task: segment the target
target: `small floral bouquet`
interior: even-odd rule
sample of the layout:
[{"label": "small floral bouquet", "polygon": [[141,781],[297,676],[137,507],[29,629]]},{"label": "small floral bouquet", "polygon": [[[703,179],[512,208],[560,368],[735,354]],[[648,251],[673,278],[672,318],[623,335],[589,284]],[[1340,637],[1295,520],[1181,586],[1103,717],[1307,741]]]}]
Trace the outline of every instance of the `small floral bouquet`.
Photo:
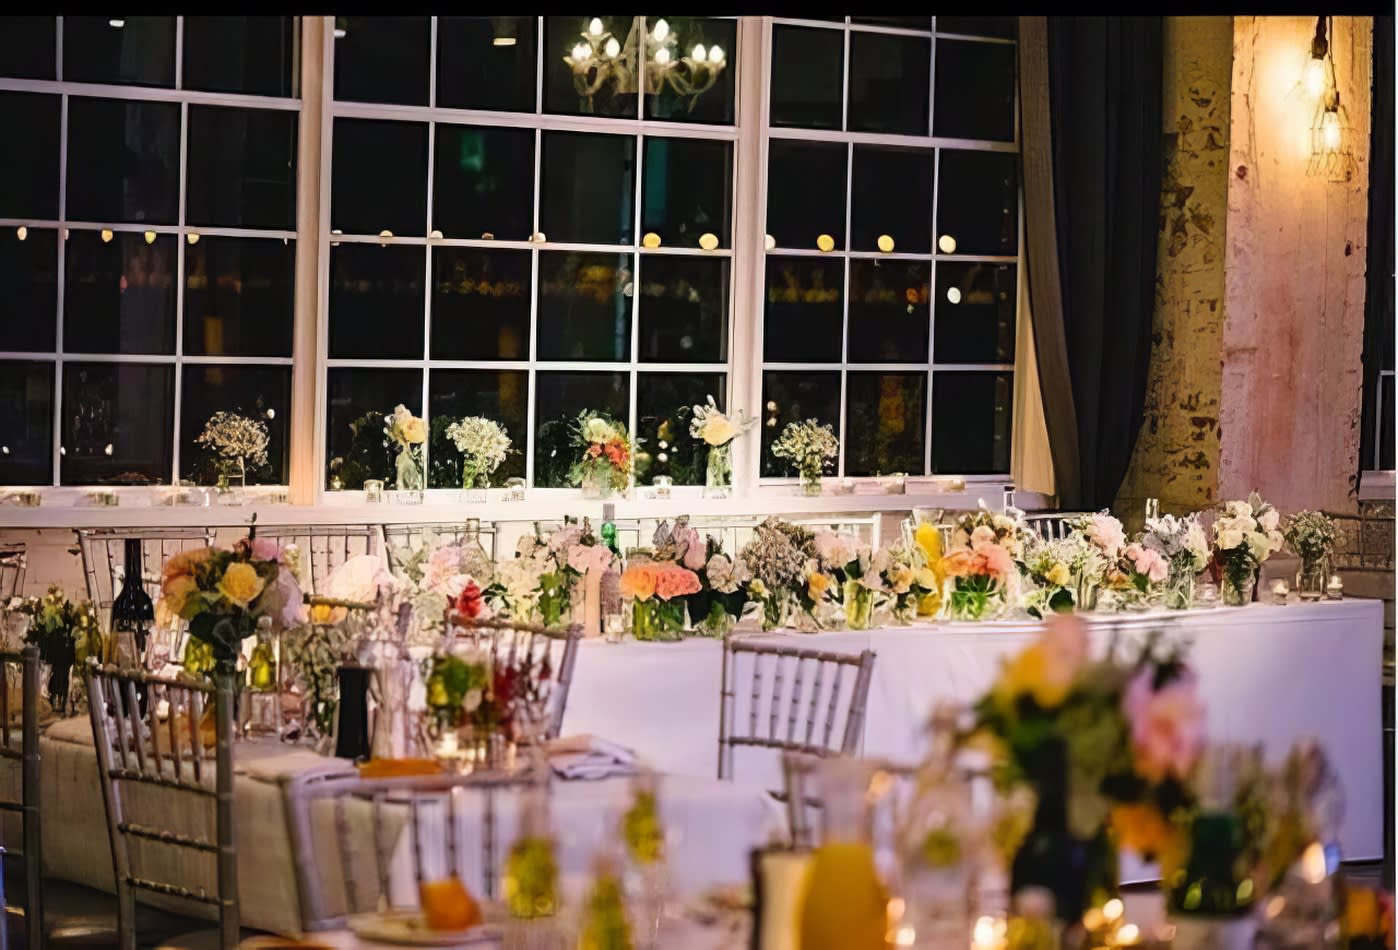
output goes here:
[{"label": "small floral bouquet", "polygon": [[805,493],[815,495],[820,494],[820,480],[826,463],[837,458],[839,451],[839,442],[830,425],[821,425],[816,419],[789,423],[770,448],[774,457],[788,460],[796,467]]},{"label": "small floral bouquet", "polygon": [[490,477],[506,459],[511,449],[511,442],[504,427],[493,420],[482,416],[471,416],[452,423],[445,432],[462,455],[462,467],[463,489],[489,488]]},{"label": "small floral bouquet", "polygon": [[231,671],[244,640],[255,633],[260,620],[267,618],[275,629],[292,629],[307,620],[301,590],[292,570],[283,566],[284,553],[273,540],[250,538],[242,539],[230,549],[203,547],[180,552],[166,562],[162,580],[162,611],[188,621],[191,638],[211,646],[215,662]]},{"label": "small floral bouquet", "polygon": [[1085,577],[1097,578],[1102,574],[1105,560],[1099,548],[1079,532],[1074,531],[1061,538],[1035,541],[1027,546],[1024,561],[1025,574],[1031,587],[1022,597],[1022,605],[1031,616],[1042,619],[1052,613],[1072,611],[1076,605],[1080,582]]},{"label": "small floral bouquet", "polygon": [[11,600],[9,610],[29,619],[24,641],[37,646],[41,661],[50,668],[47,690],[51,707],[57,711],[67,711],[72,666],[76,663],[85,663],[88,657],[103,658],[103,640],[100,620],[94,606],[88,601],[70,601],[59,586],[53,585],[43,596]]},{"label": "small floral bouquet", "polygon": [[[472,603],[483,596],[482,592],[489,579],[483,572],[490,567],[482,563],[479,548],[471,545],[449,544],[445,545],[424,545],[416,556],[400,559],[405,584],[399,593],[412,607],[412,621],[407,641],[410,646],[435,645],[444,631],[444,619],[448,611],[456,608],[458,603]],[[488,606],[483,606],[481,616],[490,617],[492,612]]]},{"label": "small floral bouquet", "polygon": [[1012,596],[1019,574],[1016,560],[1025,549],[1027,528],[1010,513],[994,514],[984,510],[959,517],[954,531],[951,550],[942,559],[942,573],[953,585],[946,599],[947,610],[954,620],[978,620],[1003,607]]},{"label": "small floral bouquet", "polygon": [[437,654],[432,658],[430,671],[425,683],[425,701],[435,725],[439,732],[467,725],[470,716],[479,710],[491,684],[490,655],[485,649],[473,646]]},{"label": "small floral bouquet", "polygon": [[751,571],[743,558],[727,555],[719,539],[709,536],[704,544],[705,562],[703,568],[696,572],[701,582],[701,590],[689,598],[688,603],[692,629],[699,635],[724,637],[741,618],[748,601],[747,587],[752,579]]},{"label": "small floral bouquet", "polygon": [[685,627],[686,598],[701,591],[699,576],[693,571],[674,561],[644,561],[630,564],[620,577],[621,594],[632,601],[633,611],[632,633],[637,640],[679,640]]},{"label": "small floral bouquet", "polygon": [[[786,622],[794,599],[799,589],[807,601],[811,600],[808,578],[815,564],[814,537],[808,529],[775,517],[770,517],[754,528],[752,539],[744,546],[741,555],[752,575],[747,588],[749,599],[762,606],[762,628],[769,631],[778,628]],[[824,591],[815,591],[822,596]]]},{"label": "small floral bouquet", "polygon": [[424,487],[423,463],[421,446],[426,442],[427,430],[423,418],[414,415],[402,404],[398,404],[392,414],[384,417],[384,435],[386,444],[397,445],[396,472],[396,488],[401,491],[421,491]]},{"label": "small floral bouquet", "polygon": [[815,532],[813,542],[819,571],[833,579],[831,598],[843,606],[845,626],[855,630],[867,629],[871,625],[876,596],[884,591],[881,567],[886,566],[886,561],[877,568],[874,564],[874,557],[870,547],[852,536],[833,531],[829,528],[821,528]]},{"label": "small floral bouquet", "polygon": [[559,625],[575,605],[573,591],[576,584],[590,569],[605,570],[612,564],[613,556],[609,548],[598,540],[586,519],[582,525],[568,521],[545,537],[524,534],[518,541],[515,558],[500,565],[492,594],[506,604],[508,612],[515,617],[528,617],[537,608],[545,625],[550,627]]},{"label": "small floral bouquet", "polygon": [[1144,547],[1159,553],[1169,565],[1165,602],[1167,607],[1173,609],[1187,609],[1193,604],[1194,578],[1206,568],[1209,558],[1209,546],[1205,532],[1196,513],[1181,518],[1168,514],[1162,517],[1147,519],[1140,544]]},{"label": "small floral bouquet", "polygon": [[714,397],[709,394],[706,404],[693,406],[690,427],[691,436],[704,442],[708,447],[705,487],[710,494],[718,496],[732,485],[732,461],[731,446],[736,437],[746,432],[757,422],[749,418],[740,410],[732,415],[726,414],[717,407]]},{"label": "small floral bouquet", "polygon": [[1075,526],[1091,544],[1095,546],[1109,562],[1114,561],[1126,543],[1125,533],[1121,521],[1105,510],[1100,512],[1087,515],[1077,521]]},{"label": "small floral bouquet", "polygon": [[1106,589],[1104,597],[1119,608],[1142,609],[1149,607],[1169,577],[1169,563],[1162,554],[1138,541],[1133,541],[1121,547],[1115,560],[1108,566],[1104,580]]},{"label": "small floral bouquet", "polygon": [[1284,539],[1279,530],[1280,515],[1254,491],[1246,501],[1236,500],[1226,502],[1213,526],[1214,558],[1222,573],[1222,599],[1227,605],[1242,606],[1250,602],[1258,569],[1271,555],[1282,547]]},{"label": "small floral bouquet", "polygon": [[892,599],[892,612],[894,620],[901,624],[909,623],[914,615],[919,601],[940,587],[940,581],[928,563],[923,548],[915,542],[899,541],[874,553],[869,568],[877,574],[882,591]]},{"label": "small floral bouquet", "polygon": [[632,471],[632,449],[626,428],[622,423],[603,413],[587,410],[580,414],[573,428],[573,444],[582,450],[582,457],[570,468],[569,479],[573,485],[583,488],[585,495],[605,496],[617,492],[624,492],[629,484]]},{"label": "small floral bouquet", "polygon": [[[217,411],[207,421],[202,431],[195,439],[196,443],[208,449],[226,464],[233,467],[232,475],[242,479],[249,470],[257,471],[268,464],[269,433],[265,421],[226,411]],[[220,473],[219,482],[225,486],[230,474]]]},{"label": "small floral bouquet", "polygon": [[1318,600],[1324,594],[1331,562],[1341,535],[1331,517],[1320,511],[1303,510],[1288,518],[1283,529],[1283,535],[1288,547],[1301,559],[1301,566],[1296,577],[1296,588],[1300,597],[1306,600]]}]

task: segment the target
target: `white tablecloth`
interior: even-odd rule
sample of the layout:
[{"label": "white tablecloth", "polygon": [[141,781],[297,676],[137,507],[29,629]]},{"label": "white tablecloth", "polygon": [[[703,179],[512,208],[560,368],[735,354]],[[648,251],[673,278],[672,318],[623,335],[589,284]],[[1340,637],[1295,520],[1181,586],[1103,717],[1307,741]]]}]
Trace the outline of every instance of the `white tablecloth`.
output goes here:
[{"label": "white tablecloth", "polygon": [[[1383,855],[1381,682],[1383,637],[1381,601],[1355,599],[1315,604],[1270,605],[1090,618],[1096,636],[1103,641],[1114,628],[1135,639],[1154,629],[1191,641],[1190,662],[1198,672],[1213,739],[1263,743],[1270,762],[1278,762],[1297,738],[1313,734],[1323,741],[1342,780],[1347,805],[1339,839],[1346,859],[1377,859]],[[716,774],[722,644],[706,639],[675,643],[583,643],[564,721],[567,732],[595,732],[630,746],[668,773],[711,776]],[[989,687],[1003,657],[1031,642],[1039,627],[1032,622],[929,623],[861,632],[762,635],[756,639],[850,654],[870,647],[877,655],[863,740],[864,752],[907,761],[922,754],[922,728],[936,701],[970,699]],[[772,755],[762,762],[738,760],[737,775],[778,786]]]}]

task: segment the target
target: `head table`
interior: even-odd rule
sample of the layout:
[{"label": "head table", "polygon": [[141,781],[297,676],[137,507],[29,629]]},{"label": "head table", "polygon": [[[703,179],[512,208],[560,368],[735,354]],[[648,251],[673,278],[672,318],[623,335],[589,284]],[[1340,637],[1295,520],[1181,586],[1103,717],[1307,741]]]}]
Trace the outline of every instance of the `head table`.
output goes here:
[{"label": "head table", "polygon": [[[1294,740],[1312,734],[1323,742],[1342,781],[1346,804],[1339,840],[1346,859],[1379,859],[1383,854],[1381,692],[1383,621],[1380,601],[1351,601],[1089,617],[1093,638],[1137,640],[1155,632],[1191,643],[1190,662],[1198,673],[1212,739],[1262,743],[1271,762],[1280,759]],[[585,641],[581,647],[564,724],[564,734],[591,733],[630,747],[664,775],[659,791],[663,819],[671,831],[671,869],[676,892],[691,894],[712,884],[745,879],[748,849],[766,842],[783,819],[764,789],[780,787],[775,756],[738,757],[735,782],[716,781],[722,643],[693,638],[675,643]],[[877,654],[862,744],[864,753],[912,762],[921,754],[923,726],[935,702],[970,700],[990,686],[1002,658],[1033,641],[1038,623],[1002,622],[921,624],[867,631],[753,634],[751,639],[853,654],[869,648]],[[284,808],[292,785],[349,768],[349,763],[276,742],[248,741],[236,745],[235,809],[243,924],[284,933],[300,929],[299,889]],[[62,720],[47,729],[41,745],[45,867],[49,875],[112,890],[112,874],[104,814],[88,720]],[[555,782],[553,810],[564,875],[582,876],[596,847],[611,839],[629,792],[626,778]],[[1150,878],[1151,870],[1123,863],[1126,880]],[[501,814],[500,836],[507,843],[513,834],[513,814]]]}]

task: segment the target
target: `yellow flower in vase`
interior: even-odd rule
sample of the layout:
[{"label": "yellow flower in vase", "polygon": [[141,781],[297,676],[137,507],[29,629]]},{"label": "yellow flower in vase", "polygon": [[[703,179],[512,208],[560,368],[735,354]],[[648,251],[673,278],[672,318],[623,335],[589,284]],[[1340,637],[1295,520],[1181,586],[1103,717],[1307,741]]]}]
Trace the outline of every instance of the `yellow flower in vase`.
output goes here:
[{"label": "yellow flower in vase", "polygon": [[223,577],[216,587],[232,604],[245,609],[262,593],[265,583],[251,564],[236,561],[228,565]]}]

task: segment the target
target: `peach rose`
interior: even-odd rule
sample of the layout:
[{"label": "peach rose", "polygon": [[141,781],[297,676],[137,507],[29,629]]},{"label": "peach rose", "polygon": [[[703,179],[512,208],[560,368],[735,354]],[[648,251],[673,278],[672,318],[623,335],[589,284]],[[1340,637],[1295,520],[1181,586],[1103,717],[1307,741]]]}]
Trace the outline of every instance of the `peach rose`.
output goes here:
[{"label": "peach rose", "polygon": [[987,545],[978,553],[978,557],[983,559],[984,573],[999,578],[1005,578],[1014,572],[1015,568],[1014,562],[1007,550],[997,544]]},{"label": "peach rose", "polygon": [[698,576],[692,571],[677,565],[670,565],[656,572],[655,592],[657,596],[665,600],[697,593],[701,588]]},{"label": "peach rose", "polygon": [[622,596],[640,600],[647,600],[656,593],[657,579],[657,569],[651,564],[638,564],[627,567],[620,580],[620,589]]},{"label": "peach rose", "polygon": [[957,549],[941,559],[941,569],[944,576],[953,578],[966,576],[972,573],[975,565],[974,555],[968,549]]}]

